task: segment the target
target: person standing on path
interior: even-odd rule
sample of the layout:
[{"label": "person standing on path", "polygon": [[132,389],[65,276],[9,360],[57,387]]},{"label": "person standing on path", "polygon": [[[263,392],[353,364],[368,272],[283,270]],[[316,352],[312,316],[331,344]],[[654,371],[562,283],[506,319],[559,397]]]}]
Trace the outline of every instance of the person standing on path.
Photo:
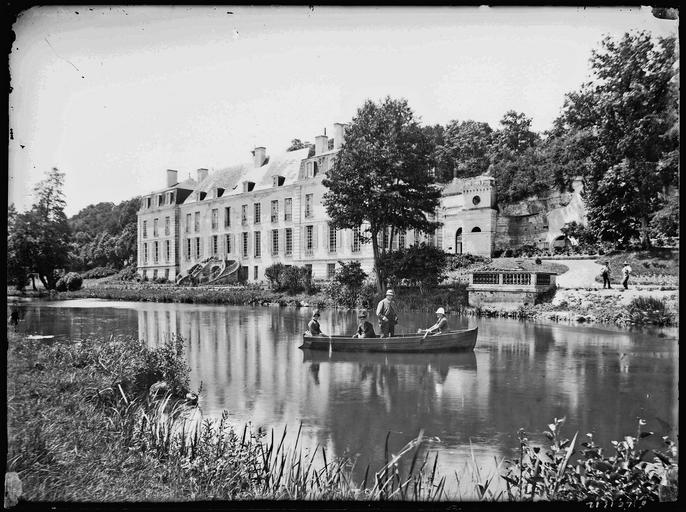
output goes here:
[{"label": "person standing on path", "polygon": [[398,323],[398,319],[393,302],[394,296],[394,291],[390,288],[386,293],[386,297],[377,304],[376,314],[379,320],[379,324],[381,332],[381,337],[390,337],[394,336],[394,326]]},{"label": "person standing on path", "polygon": [[603,278],[603,289],[605,289],[607,284],[607,289],[611,289],[610,273],[611,273],[610,267],[608,261],[606,261],[603,268],[601,272],[601,274]]},{"label": "person standing on path", "polygon": [[624,288],[624,289],[628,289],[628,283],[630,275],[632,271],[632,269],[628,262],[625,261],[622,270],[623,279],[622,284]]}]

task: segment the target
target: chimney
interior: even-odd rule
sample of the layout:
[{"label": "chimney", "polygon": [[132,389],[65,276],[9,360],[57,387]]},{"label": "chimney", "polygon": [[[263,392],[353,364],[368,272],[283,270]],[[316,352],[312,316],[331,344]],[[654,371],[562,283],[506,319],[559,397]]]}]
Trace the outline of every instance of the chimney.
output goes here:
[{"label": "chimney", "polygon": [[177,184],[178,182],[178,172],[177,170],[167,169],[166,172],[166,187],[168,188],[173,186]]},{"label": "chimney", "polygon": [[204,168],[199,168],[197,171],[197,182],[200,183],[205,180],[208,176],[208,169]]},{"label": "chimney", "polygon": [[256,147],[254,150],[254,166],[257,168],[261,167],[264,163],[266,159],[266,148],[264,147]]},{"label": "chimney", "polygon": [[325,135],[320,135],[315,137],[315,155],[319,155],[328,151],[328,137]]},{"label": "chimney", "polygon": [[333,149],[336,150],[340,149],[343,144],[345,140],[345,130],[348,124],[342,123],[334,123],[333,128],[334,126],[334,133],[333,137],[334,143]]}]

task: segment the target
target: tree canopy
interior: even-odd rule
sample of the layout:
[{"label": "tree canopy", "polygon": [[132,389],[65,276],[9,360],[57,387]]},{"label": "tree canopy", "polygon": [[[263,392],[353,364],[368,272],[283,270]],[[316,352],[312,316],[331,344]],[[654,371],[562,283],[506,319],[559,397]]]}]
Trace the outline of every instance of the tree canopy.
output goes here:
[{"label": "tree canopy", "polygon": [[328,189],[324,196],[323,202],[334,228],[356,228],[362,226],[361,235],[362,242],[372,242],[378,288],[383,289],[384,281],[378,262],[380,254],[378,234],[390,228],[391,238],[399,231],[415,229],[425,232],[433,232],[439,224],[431,219],[439,203],[440,191],[430,170],[430,153],[432,148],[425,132],[421,129],[405,99],[394,99],[387,97],[378,103],[368,100],[359,108],[346,132],[346,139],[331,168],[327,172],[323,183]]},{"label": "tree canopy", "polygon": [[589,226],[601,240],[626,242],[639,236],[644,246],[650,245],[648,236],[652,217],[664,208],[670,196],[669,189],[678,185],[679,130],[678,125],[678,63],[674,36],[655,38],[647,31],[627,33],[618,39],[608,37],[603,40],[599,49],[594,51],[590,60],[592,79],[578,91],[567,95],[562,115],[556,122],[556,132],[583,142],[578,148],[579,157],[585,161],[586,192]]}]

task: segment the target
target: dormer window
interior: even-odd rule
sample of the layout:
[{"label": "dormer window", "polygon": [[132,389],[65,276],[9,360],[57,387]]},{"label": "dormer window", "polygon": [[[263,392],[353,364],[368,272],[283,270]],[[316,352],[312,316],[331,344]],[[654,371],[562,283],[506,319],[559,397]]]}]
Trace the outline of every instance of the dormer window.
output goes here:
[{"label": "dormer window", "polygon": [[248,181],[244,181],[243,184],[243,192],[249,192],[253,190],[255,185],[255,182]]},{"label": "dormer window", "polygon": [[279,187],[283,185],[285,181],[285,178],[286,177],[274,175],[276,176],[272,176],[273,182],[273,187]]},{"label": "dormer window", "polygon": [[223,188],[218,187],[216,190],[216,192],[215,197],[218,198],[223,196],[225,189]]},{"label": "dormer window", "polygon": [[162,206],[164,203],[164,197],[161,193],[159,196],[158,194],[158,206]]},{"label": "dormer window", "polygon": [[146,200],[146,208],[151,208],[151,197],[147,197]]},{"label": "dormer window", "polygon": [[199,199],[200,201],[204,200],[207,194],[206,192],[200,192],[199,195]]},{"label": "dormer window", "polygon": [[318,171],[318,167],[317,163],[313,161],[310,161],[306,163],[306,176],[307,178],[311,178],[317,175]]}]

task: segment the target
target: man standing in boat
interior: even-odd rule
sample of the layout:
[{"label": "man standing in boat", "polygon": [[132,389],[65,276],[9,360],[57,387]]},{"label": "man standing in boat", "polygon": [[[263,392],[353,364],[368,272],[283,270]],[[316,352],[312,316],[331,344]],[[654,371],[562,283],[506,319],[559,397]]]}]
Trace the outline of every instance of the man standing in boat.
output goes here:
[{"label": "man standing in boat", "polygon": [[390,337],[394,336],[394,326],[398,323],[398,319],[393,302],[394,296],[394,291],[390,288],[386,293],[386,297],[379,302],[376,310],[376,314],[378,319],[381,332],[381,337]]}]

